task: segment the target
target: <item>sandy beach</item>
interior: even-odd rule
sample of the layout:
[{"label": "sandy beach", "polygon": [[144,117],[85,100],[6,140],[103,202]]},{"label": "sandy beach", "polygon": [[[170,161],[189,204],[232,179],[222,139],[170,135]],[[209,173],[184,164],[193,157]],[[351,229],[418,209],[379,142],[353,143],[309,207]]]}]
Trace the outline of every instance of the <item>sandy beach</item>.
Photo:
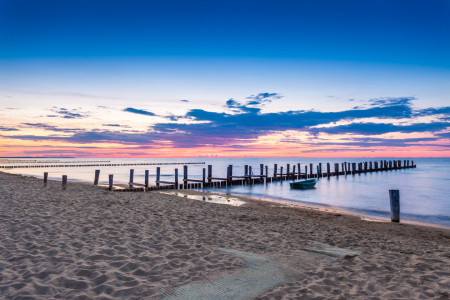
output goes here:
[{"label": "sandy beach", "polygon": [[[51,181],[45,187],[42,180],[0,172],[0,299],[196,299],[191,295],[181,295],[187,288],[200,290],[201,286],[210,288],[225,278],[250,278],[246,290],[259,299],[450,299],[450,230],[443,228],[362,220],[359,216],[295,207],[237,196],[232,196],[246,202],[241,206],[218,204],[154,192],[120,193],[106,191],[90,185],[69,182],[67,190],[61,190],[61,182]],[[305,250],[323,244],[361,253],[353,257],[339,259]],[[259,281],[252,280],[264,272],[265,265],[270,272],[280,266],[279,272],[282,276],[258,287]],[[245,290],[237,283],[224,288],[228,290],[239,289],[236,293],[245,294]],[[200,297],[206,299],[223,299],[221,290],[217,290],[216,295]],[[248,267],[254,261],[258,261],[259,267]],[[182,191],[191,194],[209,194],[193,191]]]}]

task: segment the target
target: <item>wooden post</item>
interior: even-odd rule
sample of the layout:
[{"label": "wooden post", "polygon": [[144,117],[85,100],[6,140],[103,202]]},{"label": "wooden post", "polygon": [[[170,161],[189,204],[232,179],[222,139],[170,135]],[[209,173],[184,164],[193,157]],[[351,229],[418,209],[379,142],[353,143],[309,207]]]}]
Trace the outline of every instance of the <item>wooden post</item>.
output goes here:
[{"label": "wooden post", "polygon": [[244,168],[244,174],[245,172],[244,176],[248,176],[248,165],[246,165],[244,166],[245,170]]},{"label": "wooden post", "polygon": [[265,169],[265,174],[266,182],[267,184],[268,174],[268,167],[266,164]]},{"label": "wooden post", "polygon": [[[330,178],[330,165],[331,164],[327,163],[327,177]],[[335,168],[336,170],[336,165]]]},{"label": "wooden post", "polygon": [[227,166],[227,174],[226,175],[227,181],[230,181],[231,179],[230,170],[230,166]]},{"label": "wooden post", "polygon": [[67,175],[62,175],[62,189],[65,190],[66,190],[67,186]]},{"label": "wooden post", "polygon": [[44,172],[44,183],[46,186],[48,179],[48,172]]},{"label": "wooden post", "polygon": [[134,175],[134,169],[130,169],[130,174],[129,185],[130,189],[132,186]]},{"label": "wooden post", "polygon": [[305,179],[309,178],[308,177],[307,170],[307,165],[305,165]]},{"label": "wooden post", "polygon": [[100,170],[95,170],[94,185],[94,186],[98,185],[99,180]]},{"label": "wooden post", "polygon": [[335,163],[335,172],[336,176],[339,176],[339,172],[340,174],[339,169],[339,163]]},{"label": "wooden post", "polygon": [[233,165],[229,165],[230,171],[230,181],[232,179],[233,173]]},{"label": "wooden post", "polygon": [[403,166],[406,167],[406,160],[404,160],[404,162]]},{"label": "wooden post", "polygon": [[313,164],[310,164],[310,178],[312,178],[313,170]]},{"label": "wooden post", "polygon": [[212,165],[208,165],[208,183],[211,183],[212,179],[211,180],[212,174]]},{"label": "wooden post", "polygon": [[399,222],[400,220],[400,197],[399,190],[389,190],[390,203],[391,209],[391,221],[394,222]]},{"label": "wooden post", "polygon": [[274,164],[274,173],[273,174],[276,179],[277,176],[277,164]]},{"label": "wooden post", "polygon": [[262,164],[260,164],[260,175],[263,175],[264,173],[264,165]]},{"label": "wooden post", "polygon": [[249,166],[248,171],[249,178],[250,177],[252,176],[252,166]]},{"label": "wooden post", "polygon": [[369,168],[371,172],[373,170],[372,165],[372,161],[369,162]]},{"label": "wooden post", "polygon": [[145,187],[145,191],[148,191],[149,181],[149,170],[145,170],[145,182],[144,180]]},{"label": "wooden post", "polygon": [[183,167],[183,183],[186,189],[188,183],[187,178],[188,180],[188,167],[189,166],[185,165]]},{"label": "wooden post", "polygon": [[297,165],[298,173],[298,177],[296,178],[300,179],[301,171],[301,166],[299,162]]},{"label": "wooden post", "polygon": [[317,173],[320,173],[320,177],[323,177],[322,167],[322,163],[319,163],[319,172]]},{"label": "wooden post", "polygon": [[286,173],[286,177],[287,175],[286,179],[288,179],[290,171],[290,164],[287,164]]},{"label": "wooden post", "polygon": [[293,179],[295,179],[295,175],[296,167],[297,166],[293,165],[292,178]]},{"label": "wooden post", "polygon": [[319,181],[319,174],[320,170],[319,165],[315,168],[317,168],[317,178]]},{"label": "wooden post", "polygon": [[352,163],[352,174],[355,174],[356,168],[356,163]]},{"label": "wooden post", "polygon": [[282,175],[283,177],[283,167],[280,167],[280,180],[284,179],[283,178]]},{"label": "wooden post", "polygon": [[160,167],[157,167],[156,170],[156,186],[160,187],[158,186],[160,186],[159,180],[160,182]]},{"label": "wooden post", "polygon": [[110,174],[109,177],[109,190],[112,191],[113,189],[113,174]]},{"label": "wooden post", "polygon": [[412,160],[412,166],[414,166],[414,162]]},{"label": "wooden post", "polygon": [[[175,168],[175,182],[174,180],[175,185],[175,189],[178,189],[179,188],[178,179],[178,168]],[[205,170],[204,168],[203,170]]]},{"label": "wooden post", "polygon": [[342,170],[344,174],[342,175],[346,175],[347,173],[346,163],[341,163],[342,165]]}]

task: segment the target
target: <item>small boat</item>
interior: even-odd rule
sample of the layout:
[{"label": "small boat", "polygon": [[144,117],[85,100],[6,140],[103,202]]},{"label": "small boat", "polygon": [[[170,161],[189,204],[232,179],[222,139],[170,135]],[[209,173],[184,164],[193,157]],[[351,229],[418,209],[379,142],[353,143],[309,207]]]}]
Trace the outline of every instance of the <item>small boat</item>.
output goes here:
[{"label": "small boat", "polygon": [[314,188],[315,184],[317,183],[317,179],[313,178],[314,179],[311,179],[300,181],[290,183],[291,190],[292,189],[309,189]]}]

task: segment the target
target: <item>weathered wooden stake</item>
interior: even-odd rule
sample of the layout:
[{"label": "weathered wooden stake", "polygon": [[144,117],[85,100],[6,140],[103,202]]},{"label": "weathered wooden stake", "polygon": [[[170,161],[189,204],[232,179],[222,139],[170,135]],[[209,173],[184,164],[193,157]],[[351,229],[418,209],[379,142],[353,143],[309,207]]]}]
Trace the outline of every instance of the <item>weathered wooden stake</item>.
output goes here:
[{"label": "weathered wooden stake", "polygon": [[94,186],[98,185],[99,180],[100,170],[95,170],[94,185]]},{"label": "weathered wooden stake", "polygon": [[285,178],[288,179],[290,171],[290,164],[287,164],[286,173],[287,177]]},{"label": "weathered wooden stake", "polygon": [[148,191],[149,181],[149,170],[145,170],[145,176],[144,181],[145,187],[145,191]]},{"label": "weathered wooden stake", "polygon": [[266,164],[265,169],[265,173],[266,181],[267,183],[268,173],[268,167]]},{"label": "weathered wooden stake", "polygon": [[48,179],[48,172],[44,172],[44,183],[46,186]]},{"label": "weathered wooden stake", "polygon": [[212,174],[212,165],[208,165],[208,183],[211,183],[212,179],[211,180]]},{"label": "weathered wooden stake", "polygon": [[310,177],[312,177],[313,171],[313,164],[310,164]]},{"label": "weathered wooden stake", "polygon": [[110,174],[109,177],[109,188],[108,188],[111,192],[113,189],[113,174]]},{"label": "weathered wooden stake", "polygon": [[244,176],[248,176],[248,165],[246,165],[244,166],[245,170],[244,168],[244,174],[245,172]]},{"label": "weathered wooden stake", "polygon": [[293,171],[292,172],[293,176],[292,174],[292,179],[295,179],[295,175],[296,167],[297,166],[293,165]]},{"label": "weathered wooden stake", "polygon": [[66,190],[67,186],[67,175],[62,175],[62,189],[65,190]]},{"label": "weathered wooden stake", "polygon": [[157,167],[156,170],[156,186],[160,187],[158,186],[160,186],[159,180],[160,182],[160,167]]},{"label": "weathered wooden stake", "polygon": [[264,173],[264,164],[260,164],[260,175],[263,175]]},{"label": "weathered wooden stake", "polygon": [[178,189],[179,188],[178,179],[178,168],[175,168],[175,179],[174,181],[175,185],[175,189]]},{"label": "weathered wooden stake", "polygon": [[319,174],[320,170],[319,166],[315,167],[317,168],[317,178],[319,181]]},{"label": "weathered wooden stake", "polygon": [[129,184],[130,189],[133,185],[132,185],[134,178],[134,169],[130,169],[130,173]]},{"label": "weathered wooden stake", "polygon": [[322,163],[319,163],[319,172],[317,173],[320,173],[320,177],[323,177],[322,167]]},{"label": "weathered wooden stake", "polygon": [[400,220],[400,199],[399,190],[389,190],[390,203],[391,209],[391,221],[394,222],[399,222]]},{"label": "weathered wooden stake", "polygon": [[[327,163],[327,177],[330,178],[330,163]],[[336,167],[335,168],[336,170]]]},{"label": "weathered wooden stake", "polygon": [[305,165],[305,179],[309,178],[308,177],[307,170],[307,165]]},{"label": "weathered wooden stake", "polygon": [[188,166],[186,165],[184,166],[183,167],[183,183],[186,189],[188,182]]},{"label": "weathered wooden stake", "polygon": [[273,172],[274,177],[277,177],[277,164],[274,164],[274,174]]}]

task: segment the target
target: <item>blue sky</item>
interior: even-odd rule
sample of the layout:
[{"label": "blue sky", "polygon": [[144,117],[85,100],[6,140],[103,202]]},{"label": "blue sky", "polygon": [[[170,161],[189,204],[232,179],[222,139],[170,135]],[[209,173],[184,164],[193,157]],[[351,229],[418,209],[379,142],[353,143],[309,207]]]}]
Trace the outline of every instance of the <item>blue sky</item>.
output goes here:
[{"label": "blue sky", "polygon": [[[137,134],[164,140],[159,134],[175,128],[212,139],[218,145],[253,150],[252,142],[270,148],[271,141],[290,140],[279,135],[306,135],[309,139],[323,137],[323,146],[333,143],[338,146],[348,140],[363,139],[384,141],[386,146],[396,145],[406,151],[399,140],[416,138],[431,139],[435,148],[422,148],[448,155],[445,123],[449,117],[445,109],[450,104],[450,1],[139,1],[82,1],[42,1],[0,0],[0,108],[2,143],[9,146],[0,150],[6,155],[15,149],[25,149],[32,137],[42,140],[50,135],[66,140],[68,133],[90,138],[93,147],[107,143],[125,144]],[[248,116],[248,98],[265,93],[280,95],[253,107],[257,119],[269,122],[269,129],[251,128],[241,122],[235,124],[245,127],[250,135],[236,133],[221,140],[216,130],[227,128],[229,120]],[[307,117],[302,111],[345,114],[355,110],[359,115],[357,119],[342,118],[326,123],[301,125],[294,119],[284,126],[276,126],[277,117],[289,115]],[[385,114],[365,117],[366,110],[374,104],[381,109],[403,107],[408,113],[399,118],[387,119]],[[179,144],[168,138],[173,147],[196,147],[195,143]],[[407,105],[392,102],[389,106],[376,100],[389,101],[409,99]],[[210,119],[199,121],[197,113],[201,111],[210,113]],[[230,99],[241,105],[241,111],[226,104]],[[60,152],[66,146],[74,151],[78,144],[74,143],[55,150]],[[212,145],[207,145],[214,152],[224,151]],[[427,108],[441,113],[423,114]],[[221,124],[217,117],[230,114]],[[397,127],[414,124],[409,130]],[[320,130],[314,126],[334,127]],[[104,128],[103,124],[121,125]],[[112,139],[110,128],[116,128]],[[197,147],[206,147],[203,140]]]}]

